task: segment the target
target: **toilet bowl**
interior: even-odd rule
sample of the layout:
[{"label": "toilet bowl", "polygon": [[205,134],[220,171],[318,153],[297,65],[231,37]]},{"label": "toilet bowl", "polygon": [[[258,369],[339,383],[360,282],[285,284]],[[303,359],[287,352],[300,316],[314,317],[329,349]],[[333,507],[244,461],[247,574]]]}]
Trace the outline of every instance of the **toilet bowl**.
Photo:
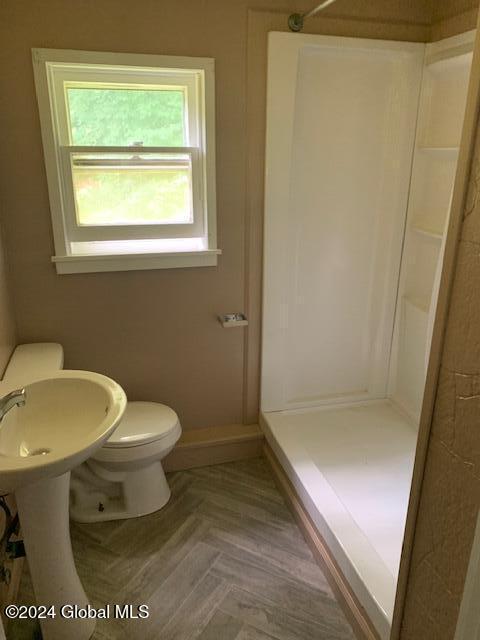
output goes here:
[{"label": "toilet bowl", "polygon": [[72,471],[70,490],[70,515],[73,520],[80,522],[94,522],[135,517],[149,514],[162,508],[170,499],[170,490],[163,470],[161,461],[172,449],[181,435],[181,427],[176,413],[170,408],[162,404],[149,402],[129,402],[121,423],[102,447],[95,452],[94,456]]}]

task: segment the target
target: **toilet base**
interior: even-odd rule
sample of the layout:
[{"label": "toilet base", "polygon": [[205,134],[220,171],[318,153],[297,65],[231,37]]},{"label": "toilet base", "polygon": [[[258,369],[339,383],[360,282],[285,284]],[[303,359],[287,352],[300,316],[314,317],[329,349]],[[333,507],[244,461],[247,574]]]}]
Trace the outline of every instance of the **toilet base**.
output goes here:
[{"label": "toilet base", "polygon": [[94,460],[89,460],[76,469],[72,471],[70,490],[70,516],[72,520],[84,523],[124,519],[147,515],[161,509],[169,500],[171,493],[160,461],[156,461],[139,469],[124,471],[111,471],[103,467]]}]

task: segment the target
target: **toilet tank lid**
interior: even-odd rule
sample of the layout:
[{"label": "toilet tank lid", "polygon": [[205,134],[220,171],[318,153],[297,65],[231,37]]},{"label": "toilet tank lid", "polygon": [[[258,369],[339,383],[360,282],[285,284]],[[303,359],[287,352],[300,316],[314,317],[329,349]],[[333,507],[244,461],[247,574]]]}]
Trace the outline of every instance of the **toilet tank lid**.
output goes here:
[{"label": "toilet tank lid", "polygon": [[169,407],[160,403],[146,402],[128,402],[124,415],[119,425],[104,445],[104,447],[126,447],[144,444],[158,440],[166,436],[179,426],[179,422],[177,414]]},{"label": "toilet tank lid", "polygon": [[3,382],[10,385],[26,385],[29,381],[56,374],[54,373],[63,368],[64,357],[64,353],[62,345],[57,343],[28,343],[18,345],[13,352],[9,362],[4,373]]}]

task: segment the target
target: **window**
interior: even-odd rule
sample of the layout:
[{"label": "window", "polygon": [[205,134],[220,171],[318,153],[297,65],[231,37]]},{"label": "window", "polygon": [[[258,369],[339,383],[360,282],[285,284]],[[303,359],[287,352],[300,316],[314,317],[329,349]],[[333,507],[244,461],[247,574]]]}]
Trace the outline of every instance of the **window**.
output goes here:
[{"label": "window", "polygon": [[33,57],[56,252],[53,257],[58,273],[215,265],[219,251],[216,247],[215,214],[214,101],[214,67],[212,59],[34,49]]}]

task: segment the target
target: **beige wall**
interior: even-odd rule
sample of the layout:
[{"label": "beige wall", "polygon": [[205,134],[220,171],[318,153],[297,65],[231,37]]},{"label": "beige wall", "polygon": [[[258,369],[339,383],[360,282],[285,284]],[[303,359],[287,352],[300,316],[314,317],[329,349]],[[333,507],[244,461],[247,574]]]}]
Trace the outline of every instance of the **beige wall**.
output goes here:
[{"label": "beige wall", "polygon": [[432,21],[433,23],[454,17],[458,15],[478,8],[478,0],[433,0],[432,5]]},{"label": "beige wall", "polygon": [[431,20],[432,24],[430,36],[430,40],[434,41],[461,33],[476,28],[478,8],[478,0],[442,0],[440,3],[434,0],[432,6],[432,11]]},{"label": "beige wall", "polygon": [[0,236],[0,377],[1,377],[16,343],[15,327],[14,312],[10,294],[10,283],[2,237]]},{"label": "beige wall", "polygon": [[[81,0],[2,0],[0,11],[0,40],[2,44],[1,93],[9,98],[2,103],[0,118],[3,142],[0,158],[0,187],[4,195],[5,233],[11,268],[19,341],[55,340],[65,345],[67,367],[93,369],[111,375],[124,386],[130,398],[164,401],[177,409],[186,428],[254,421],[258,410],[259,269],[247,270],[252,250],[258,255],[261,247],[244,242],[251,220],[261,220],[261,203],[257,201],[246,217],[248,187],[246,183],[247,133],[246,93],[248,0],[136,0]],[[217,168],[219,245],[223,251],[218,268],[204,268],[57,276],[50,260],[53,250],[48,199],[30,53],[31,47],[42,47],[208,56],[216,58],[217,106]],[[352,34],[361,32],[366,20],[373,24],[377,38],[420,39],[429,21],[429,7],[414,0],[342,0],[323,16],[310,22],[316,28],[331,15],[337,32],[348,26]],[[224,331],[216,321],[216,313],[247,309],[253,315],[248,341],[243,329]],[[264,104],[248,115],[251,123],[264,123]],[[265,9],[285,8],[284,0],[264,0]],[[261,125],[254,144],[264,146]],[[254,69],[264,87],[264,68]]]}]

